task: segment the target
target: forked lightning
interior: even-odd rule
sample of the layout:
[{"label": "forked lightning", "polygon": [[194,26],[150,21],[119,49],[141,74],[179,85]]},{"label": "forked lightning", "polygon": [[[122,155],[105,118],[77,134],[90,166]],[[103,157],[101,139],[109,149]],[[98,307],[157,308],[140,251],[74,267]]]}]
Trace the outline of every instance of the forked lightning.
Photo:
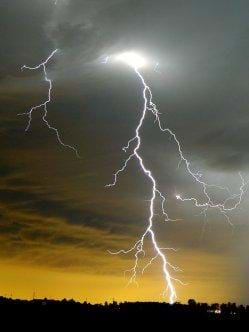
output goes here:
[{"label": "forked lightning", "polygon": [[[152,113],[158,126],[160,131],[167,133],[174,140],[179,156],[179,164],[184,163],[187,174],[197,183],[202,187],[205,201],[200,203],[196,197],[184,198],[176,194],[176,199],[182,201],[192,201],[196,207],[203,208],[202,214],[205,214],[209,208],[216,208],[222,213],[231,225],[232,225],[227,213],[237,208],[242,201],[244,195],[247,189],[248,182],[245,182],[240,172],[239,175],[241,180],[240,193],[231,196],[229,189],[213,184],[209,184],[202,180],[202,174],[199,172],[195,172],[191,169],[191,165],[184,155],[182,149],[180,142],[175,133],[171,129],[162,127],[159,110],[153,100],[152,92],[145,80],[139,69],[146,64],[146,60],[134,52],[128,52],[118,55],[113,59],[124,62],[132,68],[142,84],[143,90],[143,97],[144,103],[141,117],[135,131],[135,136],[129,140],[127,144],[123,149],[126,153],[130,149],[132,144],[136,144],[121,168],[115,172],[113,182],[107,185],[107,187],[115,186],[119,175],[127,168],[128,164],[132,159],[136,159],[140,168],[146,177],[151,183],[151,196],[149,204],[149,214],[145,230],[141,237],[132,248],[125,250],[120,250],[116,252],[109,252],[112,254],[126,254],[134,252],[135,259],[132,269],[125,271],[132,273],[129,282],[137,282],[136,278],[140,269],[139,264],[139,258],[145,256],[145,237],[149,238],[153,247],[155,254],[151,259],[141,270],[141,274],[149,267],[154,260],[159,259],[161,260],[163,274],[165,281],[165,287],[164,294],[168,290],[170,303],[174,303],[177,297],[174,283],[177,282],[184,284],[180,280],[172,276],[172,271],[179,271],[180,269],[169,262],[165,252],[166,249],[176,250],[172,248],[161,248],[158,243],[153,227],[153,222],[155,214],[155,200],[157,196],[161,201],[161,209],[166,221],[171,220],[165,209],[166,197],[162,192],[151,170],[147,168],[140,152],[142,141],[140,131],[143,125],[148,112]],[[213,188],[228,192],[229,196],[223,201],[218,203],[214,203],[207,191]]]}]

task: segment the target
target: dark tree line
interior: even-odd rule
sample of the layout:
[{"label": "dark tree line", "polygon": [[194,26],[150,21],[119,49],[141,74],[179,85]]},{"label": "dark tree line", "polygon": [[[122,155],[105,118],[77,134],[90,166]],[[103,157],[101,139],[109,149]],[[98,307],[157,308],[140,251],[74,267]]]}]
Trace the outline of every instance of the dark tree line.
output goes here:
[{"label": "dark tree line", "polygon": [[213,320],[240,321],[249,320],[249,306],[237,305],[234,303],[225,303],[221,304],[215,303],[211,304],[203,303],[198,303],[194,300],[189,300],[187,304],[182,304],[177,302],[171,305],[167,303],[149,302],[127,302],[119,303],[115,302],[102,304],[92,304],[85,302],[81,303],[73,300],[56,300],[44,299],[22,300],[0,297],[0,317],[11,317],[12,320],[23,321],[35,320],[37,322],[44,322],[50,319],[61,322],[66,321],[79,322],[83,324],[91,322],[126,322],[128,321],[145,323],[146,322],[163,322],[180,320],[185,321],[189,320],[206,321]]}]

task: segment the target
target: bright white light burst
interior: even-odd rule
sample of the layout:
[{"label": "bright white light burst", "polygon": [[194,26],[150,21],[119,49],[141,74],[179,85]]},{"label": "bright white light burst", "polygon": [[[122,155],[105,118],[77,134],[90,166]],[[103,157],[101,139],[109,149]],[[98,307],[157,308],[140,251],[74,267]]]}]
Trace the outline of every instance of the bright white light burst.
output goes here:
[{"label": "bright white light burst", "polygon": [[117,61],[121,61],[125,63],[135,69],[138,69],[143,67],[146,65],[146,61],[143,57],[136,53],[132,52],[125,52],[116,56],[115,58]]}]

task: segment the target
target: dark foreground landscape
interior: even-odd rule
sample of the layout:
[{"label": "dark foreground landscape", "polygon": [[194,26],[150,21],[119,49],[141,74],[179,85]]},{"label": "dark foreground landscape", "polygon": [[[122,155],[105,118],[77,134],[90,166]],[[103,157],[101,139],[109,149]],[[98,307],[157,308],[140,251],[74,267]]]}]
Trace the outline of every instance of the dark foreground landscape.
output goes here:
[{"label": "dark foreground landscape", "polygon": [[58,324],[68,323],[72,324],[83,324],[83,326],[105,323],[105,322],[115,324],[120,322],[129,323],[127,322],[138,323],[144,325],[154,323],[163,323],[175,321],[243,321],[249,320],[249,306],[237,305],[235,303],[219,304],[215,303],[210,305],[206,303],[198,303],[193,300],[189,300],[187,304],[176,303],[172,305],[167,303],[147,302],[127,302],[119,303],[115,302],[102,304],[91,304],[86,302],[82,303],[71,300],[64,300],[60,301],[56,300],[41,299],[25,300],[17,300],[0,297],[0,311],[1,319],[7,319],[10,326],[13,323],[29,323],[34,322],[39,325],[52,321]]}]

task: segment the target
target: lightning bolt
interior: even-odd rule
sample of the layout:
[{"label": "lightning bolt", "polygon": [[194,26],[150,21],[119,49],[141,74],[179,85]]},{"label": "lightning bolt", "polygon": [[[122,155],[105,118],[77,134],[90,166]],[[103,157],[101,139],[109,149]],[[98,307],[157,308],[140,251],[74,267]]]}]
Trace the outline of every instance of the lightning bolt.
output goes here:
[{"label": "lightning bolt", "polygon": [[25,69],[29,70],[34,71],[41,69],[42,69],[43,73],[44,80],[48,83],[48,91],[46,100],[40,104],[35,106],[32,106],[28,111],[23,113],[19,113],[18,115],[26,115],[28,118],[28,122],[25,131],[28,131],[31,125],[33,112],[39,109],[43,109],[43,114],[42,119],[46,126],[55,133],[56,136],[58,141],[63,147],[68,148],[74,151],[77,157],[80,158],[80,156],[77,149],[74,147],[70,145],[64,143],[62,139],[58,129],[50,124],[47,119],[48,111],[48,105],[51,101],[51,98],[53,86],[52,80],[49,77],[47,73],[47,66],[49,62],[54,56],[58,51],[58,49],[56,49],[52,51],[52,52],[44,61],[37,65],[33,67],[32,67],[25,65],[21,67],[21,70],[25,70]]},{"label": "lightning bolt", "polygon": [[153,223],[155,204],[155,200],[157,196],[161,199],[162,205],[162,212],[167,221],[171,220],[165,210],[164,205],[166,199],[159,189],[151,170],[146,167],[139,151],[141,144],[140,130],[143,125],[146,116],[151,104],[151,93],[149,93],[149,100],[147,96],[150,90],[142,76],[136,67],[133,68],[143,84],[143,95],[144,105],[141,118],[135,131],[135,135],[123,149],[124,151],[128,150],[132,142],[136,142],[133,151],[125,161],[123,166],[114,175],[114,181],[106,186],[108,187],[115,186],[117,182],[119,174],[125,170],[129,162],[134,158],[137,160],[140,167],[145,176],[151,183],[151,195],[149,207],[149,214],[147,226],[141,237],[132,248],[127,251],[123,250],[116,252],[109,252],[112,254],[118,254],[122,253],[127,254],[134,251],[135,259],[134,265],[131,270],[127,270],[131,272],[131,277],[128,283],[136,282],[138,268],[139,258],[140,255],[145,255],[144,242],[146,237],[149,237],[153,246],[155,252],[155,256],[150,261],[143,269],[142,273],[148,268],[155,259],[160,258],[162,263],[162,267],[164,275],[166,287],[169,291],[169,297],[170,303],[173,303],[177,298],[173,280],[182,283],[180,280],[172,277],[169,270],[173,266],[169,263],[165,253],[158,243],[153,228]]},{"label": "lightning bolt", "polygon": [[[235,209],[240,205],[247,190],[248,181],[246,183],[240,172],[239,175],[241,180],[240,193],[231,195],[228,188],[219,186],[214,184],[209,184],[203,181],[201,173],[193,171],[190,163],[184,155],[181,144],[175,133],[169,128],[164,128],[161,123],[160,114],[155,103],[153,101],[153,97],[151,89],[140,72],[137,65],[125,61],[134,71],[141,83],[143,90],[142,94],[144,103],[141,117],[135,131],[135,136],[128,141],[127,145],[122,148],[124,152],[128,151],[133,143],[134,147],[120,169],[115,172],[113,182],[106,186],[111,187],[115,186],[121,173],[125,171],[130,161],[134,159],[137,160],[139,166],[145,177],[151,184],[151,197],[149,201],[149,213],[146,227],[144,232],[134,246],[127,250],[120,250],[115,252],[109,251],[109,253],[114,255],[134,253],[134,263],[133,267],[125,272],[132,273],[128,283],[137,283],[136,279],[139,272],[139,260],[146,255],[145,244],[145,239],[149,238],[155,253],[149,262],[141,269],[142,275],[148,267],[157,259],[160,259],[165,285],[163,294],[165,295],[167,290],[169,297],[169,302],[174,303],[177,298],[175,283],[185,284],[182,281],[172,276],[172,271],[176,272],[181,270],[169,262],[164,249],[177,250],[173,248],[161,248],[158,243],[153,227],[153,223],[155,214],[155,201],[158,197],[161,201],[161,210],[166,221],[173,221],[166,212],[165,207],[166,198],[160,190],[152,171],[146,166],[140,151],[142,141],[140,131],[143,125],[148,112],[152,113],[160,131],[168,134],[175,143],[179,156],[178,169],[183,162],[187,175],[192,178],[194,182],[200,185],[204,195],[205,201],[200,203],[195,197],[183,198],[179,195],[176,195],[176,199],[185,202],[193,202],[196,207],[203,209],[202,214],[206,215],[209,208],[218,209],[224,216],[231,226],[232,224],[227,213]],[[218,203],[213,202],[207,190],[216,189],[228,192],[229,196],[223,201]]]}]

